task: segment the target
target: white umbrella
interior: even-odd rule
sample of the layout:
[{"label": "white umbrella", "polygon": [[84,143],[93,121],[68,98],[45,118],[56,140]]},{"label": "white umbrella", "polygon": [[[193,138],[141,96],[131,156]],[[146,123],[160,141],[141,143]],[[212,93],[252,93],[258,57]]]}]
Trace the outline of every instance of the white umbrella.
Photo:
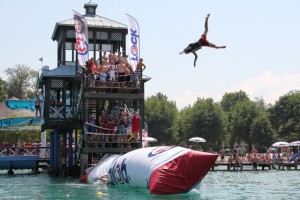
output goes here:
[{"label": "white umbrella", "polygon": [[298,154],[299,152],[300,141],[295,141],[293,142],[292,142],[288,145],[293,146],[297,146],[298,148]]},{"label": "white umbrella", "polygon": [[289,146],[289,143],[285,142],[277,142],[273,144],[272,147],[280,147],[278,148],[283,147]]},{"label": "white umbrella", "polygon": [[199,137],[193,137],[188,140],[191,142],[205,142],[207,141],[203,138]]},{"label": "white umbrella", "polygon": [[280,148],[289,146],[289,143],[285,142],[280,141],[282,142],[277,142],[272,145],[272,147]]},{"label": "white umbrella", "polygon": [[32,142],[31,146],[41,146],[41,144],[39,143],[35,143],[37,142],[33,143]]},{"label": "white umbrella", "polygon": [[156,139],[152,137],[144,137],[143,136],[142,141],[151,142],[157,142],[157,139]]},{"label": "white umbrella", "polygon": [[207,141],[203,138],[199,137],[193,137],[188,140],[191,142],[196,142],[197,144],[197,151],[198,149],[198,142],[205,142]]},{"label": "white umbrella", "polygon": [[295,141],[288,144],[291,146],[298,146],[299,147],[300,145],[300,141]]}]

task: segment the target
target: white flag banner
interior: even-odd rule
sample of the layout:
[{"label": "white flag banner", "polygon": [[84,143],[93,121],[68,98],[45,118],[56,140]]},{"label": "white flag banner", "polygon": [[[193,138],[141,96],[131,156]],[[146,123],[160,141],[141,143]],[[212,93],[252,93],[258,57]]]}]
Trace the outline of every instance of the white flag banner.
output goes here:
[{"label": "white flag banner", "polygon": [[79,13],[75,11],[73,11],[74,19],[75,30],[76,36],[76,48],[78,55],[78,60],[80,65],[84,68],[87,66],[85,66],[88,59],[88,50],[89,52],[88,45],[88,28],[86,19]]},{"label": "white flag banner", "polygon": [[134,71],[139,60],[140,56],[140,30],[139,25],[136,19],[131,16],[132,15],[126,14],[128,18],[128,25],[127,44],[127,52],[129,59],[129,61]]}]

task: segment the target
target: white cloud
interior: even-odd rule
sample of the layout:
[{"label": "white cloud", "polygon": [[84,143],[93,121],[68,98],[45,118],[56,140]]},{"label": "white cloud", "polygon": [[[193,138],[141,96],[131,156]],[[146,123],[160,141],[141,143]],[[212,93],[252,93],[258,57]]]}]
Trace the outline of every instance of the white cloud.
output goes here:
[{"label": "white cloud", "polygon": [[174,96],[170,98],[171,100],[176,101],[176,105],[178,109],[181,109],[189,105],[193,105],[196,102],[197,98],[212,98],[210,97],[212,96],[207,93],[198,94],[189,89],[189,90],[182,91],[184,92],[179,96]]},{"label": "white cloud", "polygon": [[[300,74],[293,74],[289,73],[277,74],[272,73],[269,69],[256,76],[245,80],[239,84],[234,86],[230,89],[223,88],[218,90],[218,94],[204,91],[200,94],[190,89],[184,91],[180,94],[175,95],[170,97],[170,100],[176,101],[177,108],[181,109],[189,105],[192,105],[196,102],[197,98],[213,98],[215,102],[219,102],[222,98],[225,93],[234,92],[242,90],[248,95],[251,100],[255,100],[255,97],[263,98],[267,104],[269,103],[274,104],[278,100],[280,96],[287,94],[290,90],[300,90]],[[224,89],[224,91],[221,90]]]},{"label": "white cloud", "polygon": [[242,90],[246,92],[253,101],[255,97],[262,97],[266,103],[270,103],[274,104],[279,98],[287,93],[292,90],[299,90],[300,82],[300,74],[292,74],[286,73],[274,75],[271,71],[267,70],[257,76],[246,80],[239,84],[235,86],[228,92],[232,92]]}]

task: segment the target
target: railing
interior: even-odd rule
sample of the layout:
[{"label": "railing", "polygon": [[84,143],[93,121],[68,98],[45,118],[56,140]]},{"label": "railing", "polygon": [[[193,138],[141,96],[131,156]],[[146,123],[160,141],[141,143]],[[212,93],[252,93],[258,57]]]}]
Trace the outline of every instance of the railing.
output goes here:
[{"label": "railing", "polygon": [[65,108],[66,114],[66,119],[75,117],[74,113],[75,113],[76,106],[74,105],[67,105],[65,106],[57,104],[55,104],[50,106],[50,116],[51,120],[52,118],[54,119],[58,118],[63,119],[65,118],[63,114]]},{"label": "railing", "polygon": [[[131,127],[120,126],[118,127],[116,126],[109,128],[104,127],[100,126],[100,127],[90,123],[86,122],[85,125],[85,129],[84,127],[86,137],[87,145],[87,146],[92,148],[97,147],[101,147],[110,148],[108,147],[113,145],[107,145],[109,144],[117,144],[117,147],[131,147],[133,144],[134,146],[140,141],[135,141],[135,140],[131,131]],[[88,131],[89,127],[93,127],[95,130],[93,131]],[[96,128],[97,130],[98,128],[99,132],[96,132]],[[105,133],[105,132],[109,132],[110,133]]]},{"label": "railing", "polygon": [[0,147],[0,156],[39,156],[40,159],[50,159],[50,147],[31,147],[21,148],[19,149],[15,147]]},{"label": "railing", "polygon": [[124,81],[119,79],[119,76],[118,76],[116,76],[115,80],[110,80],[108,79],[109,75],[108,74],[107,78],[101,80],[99,77],[97,79],[97,75],[95,79],[91,79],[91,78],[89,75],[87,78],[87,85],[91,90],[91,88],[96,89],[103,88],[101,89],[109,88],[114,89],[112,88],[121,89],[140,89],[140,83],[141,79],[136,78],[132,77],[129,79],[125,78],[128,76],[124,75],[121,75],[120,77],[123,77]]}]

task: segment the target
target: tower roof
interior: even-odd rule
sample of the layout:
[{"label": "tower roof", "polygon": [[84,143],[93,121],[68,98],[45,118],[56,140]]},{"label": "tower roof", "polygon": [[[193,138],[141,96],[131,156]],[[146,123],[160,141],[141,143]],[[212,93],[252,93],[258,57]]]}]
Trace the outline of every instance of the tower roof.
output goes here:
[{"label": "tower roof", "polygon": [[96,9],[98,5],[99,4],[94,3],[90,1],[89,3],[84,4],[84,8],[86,9],[86,15],[89,15],[87,14],[91,15],[95,15],[96,13]]},{"label": "tower roof", "polygon": [[76,73],[76,68],[73,66],[61,66],[54,69],[50,70],[43,70],[41,76],[41,78],[46,77],[64,77],[62,78],[70,77],[74,77]]},{"label": "tower roof", "polygon": [[[87,21],[88,27],[91,28],[118,29],[127,30],[127,25],[109,19],[98,15],[96,15],[96,8],[99,5],[91,2],[88,3],[84,4],[84,8],[86,8],[86,13],[87,14],[83,15]],[[52,35],[52,40],[56,40],[57,38],[57,36],[61,27],[74,27],[74,20],[75,19],[72,18],[59,22],[56,23],[53,34]],[[94,8],[94,13],[92,9],[89,8]]]}]

